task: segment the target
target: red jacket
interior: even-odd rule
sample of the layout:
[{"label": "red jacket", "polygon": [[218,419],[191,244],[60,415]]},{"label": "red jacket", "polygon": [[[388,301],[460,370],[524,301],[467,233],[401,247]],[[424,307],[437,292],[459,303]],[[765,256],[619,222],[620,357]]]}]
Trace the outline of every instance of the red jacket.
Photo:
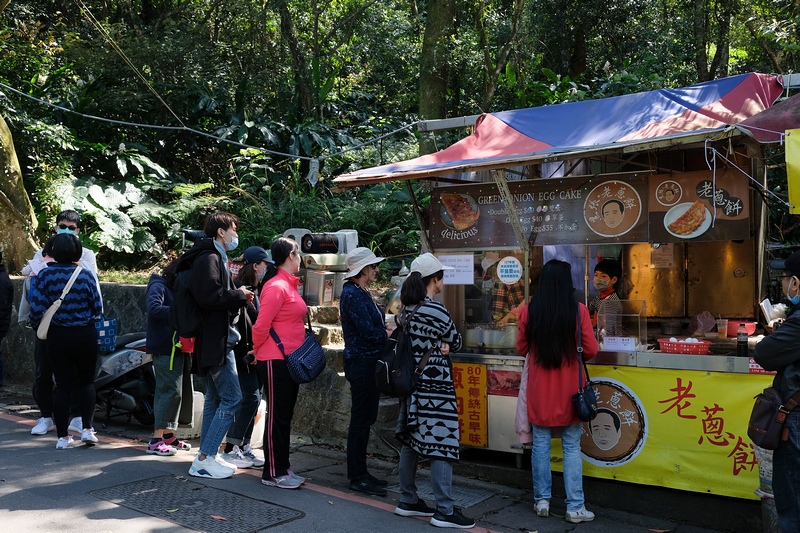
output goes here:
[{"label": "red jacket", "polygon": [[252,328],[252,335],[254,352],[257,360],[276,360],[284,359],[284,355],[276,343],[270,335],[270,328],[274,328],[284,347],[285,353],[291,353],[302,345],[305,339],[305,327],[303,319],[308,312],[308,308],[297,290],[299,279],[279,267],[277,274],[265,283],[261,290],[258,318]]},{"label": "red jacket", "polygon": [[[579,367],[577,358],[569,364],[553,369],[545,369],[535,364],[529,364],[527,388],[527,407],[529,423],[545,427],[557,427],[580,423],[572,404],[572,395],[578,391]],[[598,345],[594,335],[589,312],[585,305],[579,303],[581,338],[584,360],[589,360],[595,356],[598,350]],[[531,353],[527,338],[528,305],[520,309],[518,328],[517,351],[522,356],[534,355],[534,359],[531,363],[535,362],[535,354]],[[584,374],[584,386],[587,381]]]}]

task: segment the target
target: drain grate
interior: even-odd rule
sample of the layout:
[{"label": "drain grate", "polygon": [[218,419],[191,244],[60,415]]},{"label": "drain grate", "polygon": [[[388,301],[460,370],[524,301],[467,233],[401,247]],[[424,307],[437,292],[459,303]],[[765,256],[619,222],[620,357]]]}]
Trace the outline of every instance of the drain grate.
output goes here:
[{"label": "drain grate", "polygon": [[161,476],[89,492],[93,496],[188,528],[211,533],[251,533],[281,524],[305,516],[302,512],[186,480],[181,477]]},{"label": "drain grate", "polygon": [[[490,498],[494,494],[488,491],[477,489],[461,487],[454,484],[452,487],[452,497],[456,506],[463,508],[468,508]],[[416,479],[418,497],[429,502],[434,502],[434,497],[429,479]],[[400,486],[397,484],[385,488],[394,492],[400,493]]]}]

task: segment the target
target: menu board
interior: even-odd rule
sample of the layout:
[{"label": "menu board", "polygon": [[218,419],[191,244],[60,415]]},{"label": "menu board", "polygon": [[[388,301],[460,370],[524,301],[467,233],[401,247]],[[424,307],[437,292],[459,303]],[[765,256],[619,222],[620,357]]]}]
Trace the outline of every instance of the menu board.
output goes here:
[{"label": "menu board", "polygon": [[[640,177],[571,179],[565,178],[509,182],[509,187],[524,235],[532,245],[613,243],[632,243],[647,242],[647,216],[648,184],[646,174]],[[431,239],[434,249],[519,247],[502,198],[493,182],[433,189],[431,205]]]},{"label": "menu board", "polygon": [[711,241],[749,239],[748,177],[738,170],[730,169],[714,173],[703,171],[665,175],[650,176],[650,210],[649,215],[650,241],[661,243],[691,241]]},{"label": "menu board", "polygon": [[[749,235],[748,177],[735,169],[716,172],[702,171],[661,175],[638,174],[623,177],[565,178],[512,181],[508,185],[524,235],[531,245],[659,243],[748,239]],[[487,249],[515,248],[519,246],[501,195],[493,181],[461,186],[446,186],[433,189],[431,196],[430,220],[431,238],[434,249]]]}]

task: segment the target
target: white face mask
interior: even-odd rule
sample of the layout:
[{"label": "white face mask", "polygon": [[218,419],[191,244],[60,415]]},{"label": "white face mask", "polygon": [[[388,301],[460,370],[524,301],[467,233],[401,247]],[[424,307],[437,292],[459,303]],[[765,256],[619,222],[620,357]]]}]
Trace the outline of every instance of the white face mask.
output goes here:
[{"label": "white face mask", "polygon": [[[226,241],[224,237],[223,236],[224,246],[226,251],[231,251],[237,248],[238,246],[238,236],[234,235],[231,236],[231,240],[230,242]],[[224,229],[225,233],[229,233],[225,230]]]},{"label": "white face mask", "polygon": [[596,276],[593,280],[593,285],[597,290],[602,291],[608,289],[610,282],[609,280],[597,277]]}]

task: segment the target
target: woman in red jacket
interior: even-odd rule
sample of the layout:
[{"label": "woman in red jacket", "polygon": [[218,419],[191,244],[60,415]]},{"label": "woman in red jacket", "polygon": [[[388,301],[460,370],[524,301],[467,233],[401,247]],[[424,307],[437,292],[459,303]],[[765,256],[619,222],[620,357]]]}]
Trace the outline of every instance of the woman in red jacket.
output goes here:
[{"label": "woman in red jacket", "polygon": [[563,457],[563,474],[566,493],[566,522],[579,523],[593,520],[594,514],[585,509],[582,485],[582,460],[580,453],[581,422],[577,417],[571,398],[578,390],[579,373],[578,340],[583,350],[583,357],[586,361],[596,355],[598,347],[593,331],[588,309],[575,301],[569,263],[553,259],[544,265],[537,288],[528,307],[521,310],[517,348],[520,355],[530,357],[527,390],[528,419],[533,429],[533,444],[532,459],[535,509],[538,516],[549,517],[549,501],[551,496],[550,443],[553,427],[561,430]]},{"label": "woman in red jacket", "polygon": [[[305,327],[302,319],[308,312],[308,308],[297,290],[299,279],[295,275],[299,272],[301,261],[299,245],[292,239],[280,238],[272,243],[270,249],[273,265],[268,265],[261,291],[258,318],[252,328],[253,346],[255,357],[265,374],[263,397],[267,405],[267,417],[265,423],[263,444],[265,455],[265,462],[262,477],[262,484],[285,489],[298,489],[306,479],[291,472],[289,459],[290,427],[299,390],[299,386],[290,376],[284,355],[298,349],[305,339]],[[275,336],[280,339],[283,349],[276,343]]]}]

